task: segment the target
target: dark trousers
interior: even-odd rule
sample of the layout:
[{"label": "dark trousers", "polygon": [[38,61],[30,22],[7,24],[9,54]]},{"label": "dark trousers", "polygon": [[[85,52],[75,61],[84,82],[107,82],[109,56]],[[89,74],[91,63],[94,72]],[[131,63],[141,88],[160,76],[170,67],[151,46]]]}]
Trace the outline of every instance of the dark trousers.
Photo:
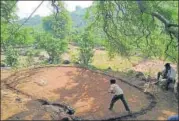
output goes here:
[{"label": "dark trousers", "polygon": [[174,79],[169,78],[165,81],[167,81],[166,88],[166,90],[168,90],[170,82],[171,84],[173,80]]},{"label": "dark trousers", "polygon": [[114,103],[120,99],[123,103],[124,107],[125,107],[126,111],[130,111],[129,106],[128,108],[127,102],[126,102],[123,94],[119,95],[114,95],[112,99],[110,104],[110,108],[108,109],[112,109],[114,105]]}]

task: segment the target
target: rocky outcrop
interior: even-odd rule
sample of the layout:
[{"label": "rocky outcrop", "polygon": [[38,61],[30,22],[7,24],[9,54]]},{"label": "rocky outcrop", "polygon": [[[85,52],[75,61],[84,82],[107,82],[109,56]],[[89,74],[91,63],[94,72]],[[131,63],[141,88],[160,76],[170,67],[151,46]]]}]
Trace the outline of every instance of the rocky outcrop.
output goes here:
[{"label": "rocky outcrop", "polygon": [[64,59],[63,64],[70,64],[70,61],[69,60],[65,60]]},{"label": "rocky outcrop", "polygon": [[[75,113],[74,109],[69,106],[65,104],[60,103],[50,102],[46,100],[40,99],[36,99],[38,100],[32,100],[28,102],[27,107],[29,107],[29,109],[28,111],[24,111],[14,115],[8,118],[8,120],[40,120],[58,120],[62,121],[77,120],[81,120],[81,119],[73,115]],[[19,99],[16,100],[19,101]]]},{"label": "rocky outcrop", "polygon": [[137,78],[138,78],[143,81],[146,81],[146,79],[145,75],[141,72],[137,72],[135,76]]}]

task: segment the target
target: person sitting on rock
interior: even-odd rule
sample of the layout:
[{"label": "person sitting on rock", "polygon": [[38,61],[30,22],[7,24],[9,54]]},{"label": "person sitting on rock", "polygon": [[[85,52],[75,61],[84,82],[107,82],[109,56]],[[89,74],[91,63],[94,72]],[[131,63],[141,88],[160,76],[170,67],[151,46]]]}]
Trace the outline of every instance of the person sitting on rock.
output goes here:
[{"label": "person sitting on rock", "polygon": [[162,76],[162,78],[161,79],[167,80],[166,81],[166,88],[165,86],[166,90],[168,90],[169,84],[173,82],[174,81],[175,81],[176,72],[175,71],[170,65],[170,63],[166,63],[165,65],[165,69],[161,72],[158,72],[157,79],[159,81],[160,81],[160,76]]},{"label": "person sitting on rock", "polygon": [[112,110],[114,103],[120,99],[123,103],[126,110],[127,111],[128,111],[130,115],[131,112],[126,101],[125,100],[124,96],[123,91],[116,83],[116,80],[115,79],[111,79],[110,82],[111,86],[110,84],[110,88],[108,92],[114,94],[114,95],[111,101],[110,105],[109,110]]}]

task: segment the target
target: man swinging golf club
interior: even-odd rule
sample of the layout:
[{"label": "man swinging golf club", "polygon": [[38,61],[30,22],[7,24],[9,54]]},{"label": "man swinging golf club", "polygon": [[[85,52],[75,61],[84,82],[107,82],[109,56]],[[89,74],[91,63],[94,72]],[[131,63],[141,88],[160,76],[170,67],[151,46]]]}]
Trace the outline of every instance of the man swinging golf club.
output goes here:
[{"label": "man swinging golf club", "polygon": [[109,110],[112,110],[114,103],[120,99],[123,103],[126,110],[126,112],[127,110],[130,115],[131,113],[131,112],[126,101],[125,100],[124,96],[123,91],[119,86],[119,85],[116,84],[116,80],[115,79],[111,79],[110,82],[111,86],[110,84],[110,88],[108,92],[114,94],[114,95],[111,101],[110,105]]}]

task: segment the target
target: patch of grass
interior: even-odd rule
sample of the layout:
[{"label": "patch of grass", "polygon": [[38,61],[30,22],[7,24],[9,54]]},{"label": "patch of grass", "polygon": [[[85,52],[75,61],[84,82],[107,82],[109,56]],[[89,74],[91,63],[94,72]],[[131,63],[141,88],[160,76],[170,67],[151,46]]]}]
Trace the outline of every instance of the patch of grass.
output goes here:
[{"label": "patch of grass", "polygon": [[[106,51],[100,50],[95,50],[94,56],[91,65],[92,66],[99,69],[104,70],[105,70],[109,67],[111,67],[113,71],[126,71],[132,67],[132,63],[134,64],[138,63],[141,59],[142,58],[134,56],[130,57],[130,60],[129,60],[126,58],[120,56],[116,56],[116,57],[110,60],[109,56],[108,58],[108,53]],[[68,54],[69,54],[71,59],[75,59],[74,55],[75,56],[77,56],[78,52],[77,49],[78,47],[70,45],[69,46]]]},{"label": "patch of grass", "polygon": [[126,58],[120,56],[116,56],[116,57],[110,60],[107,53],[108,52],[102,51],[97,50],[96,52],[95,50],[95,56],[94,54],[92,65],[97,67],[101,69],[108,69],[106,68],[110,67],[113,69],[111,70],[118,71],[124,71],[132,67],[132,63],[136,63],[142,58],[136,57],[132,57],[131,56],[130,61]]}]

